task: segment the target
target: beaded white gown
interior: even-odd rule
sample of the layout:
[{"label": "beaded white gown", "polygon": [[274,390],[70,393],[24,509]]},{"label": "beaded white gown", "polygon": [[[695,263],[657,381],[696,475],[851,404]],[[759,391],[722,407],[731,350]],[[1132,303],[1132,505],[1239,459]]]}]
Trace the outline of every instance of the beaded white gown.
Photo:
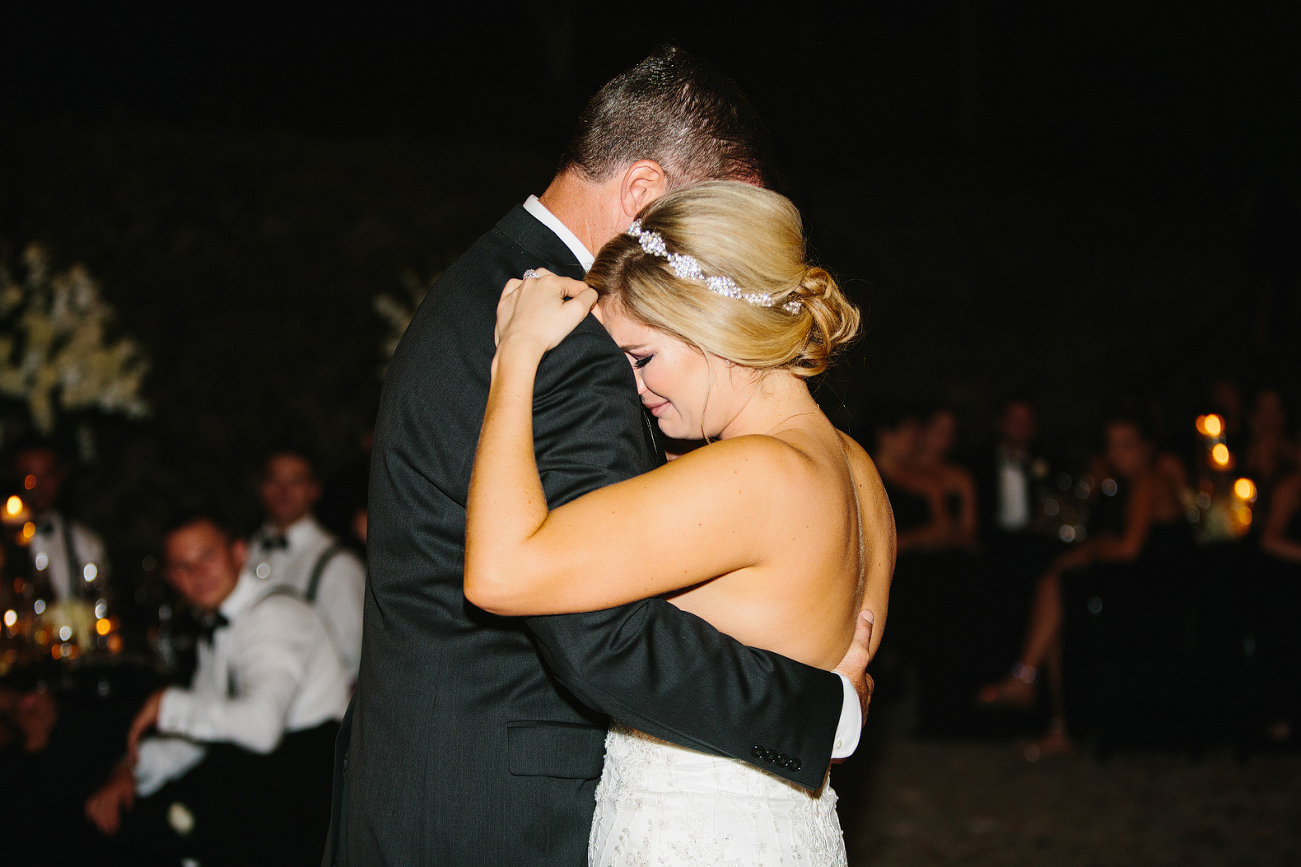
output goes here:
[{"label": "beaded white gown", "polygon": [[847,862],[840,825],[835,811],[836,795],[827,784],[816,794],[742,761],[717,757],[673,745],[614,722],[607,737],[604,771],[596,791],[596,810],[589,842],[590,867],[771,867],[793,865],[804,867],[844,867]]}]

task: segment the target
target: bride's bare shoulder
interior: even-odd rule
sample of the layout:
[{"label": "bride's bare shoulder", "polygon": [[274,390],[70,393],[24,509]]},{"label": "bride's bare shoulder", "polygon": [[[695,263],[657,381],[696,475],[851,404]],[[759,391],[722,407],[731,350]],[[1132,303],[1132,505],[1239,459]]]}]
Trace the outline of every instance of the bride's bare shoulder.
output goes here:
[{"label": "bride's bare shoulder", "polygon": [[747,434],[716,441],[689,453],[673,463],[683,463],[688,457],[699,463],[707,462],[734,465],[736,469],[764,467],[776,471],[799,469],[808,459],[807,451],[797,444],[779,437],[761,434]]}]

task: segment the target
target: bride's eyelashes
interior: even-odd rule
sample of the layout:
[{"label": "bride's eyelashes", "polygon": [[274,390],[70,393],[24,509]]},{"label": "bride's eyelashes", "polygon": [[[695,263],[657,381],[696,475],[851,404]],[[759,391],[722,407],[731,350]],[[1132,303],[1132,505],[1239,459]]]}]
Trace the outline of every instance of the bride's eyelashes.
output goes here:
[{"label": "bride's eyelashes", "polygon": [[631,364],[634,369],[642,369],[649,363],[654,356],[653,354],[639,355],[632,353],[627,353]]}]

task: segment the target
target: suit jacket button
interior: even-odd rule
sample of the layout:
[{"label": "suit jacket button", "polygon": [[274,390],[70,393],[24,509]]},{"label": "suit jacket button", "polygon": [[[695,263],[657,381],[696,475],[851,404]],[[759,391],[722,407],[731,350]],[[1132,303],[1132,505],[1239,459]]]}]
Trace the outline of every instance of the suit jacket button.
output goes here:
[{"label": "suit jacket button", "polygon": [[779,754],[776,761],[779,766],[786,768],[790,766],[792,760],[787,754]]},{"label": "suit jacket button", "polygon": [[789,767],[791,771],[797,772],[801,769],[802,765],[798,758],[792,758],[791,763]]},{"label": "suit jacket button", "polygon": [[751,752],[752,757],[757,758],[763,758],[766,751],[764,747],[760,745],[754,745]]},{"label": "suit jacket button", "polygon": [[775,763],[777,758],[777,753],[772,750],[766,750],[764,756],[765,760],[770,763]]}]

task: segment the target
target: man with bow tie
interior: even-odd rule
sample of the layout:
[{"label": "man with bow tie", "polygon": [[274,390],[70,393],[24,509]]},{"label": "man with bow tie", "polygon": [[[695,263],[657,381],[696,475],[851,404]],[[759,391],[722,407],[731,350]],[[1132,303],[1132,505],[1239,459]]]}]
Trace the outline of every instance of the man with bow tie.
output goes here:
[{"label": "man with bow tie", "polygon": [[333,741],[348,701],[348,679],[334,654],[319,651],[328,638],[317,614],[292,590],[261,580],[245,568],[247,548],[209,514],[193,513],[175,520],[164,539],[165,575],[170,585],[192,605],[207,628],[198,645],[198,662],[190,688],[164,688],[147,699],[128,732],[127,755],[86,804],[86,817],[115,843],[124,863],[143,864],[192,856],[204,864],[295,864],[317,862],[328,819]]},{"label": "man with bow tie", "polygon": [[63,466],[54,448],[47,443],[34,441],[18,448],[14,458],[14,471],[21,497],[30,510],[35,531],[30,540],[29,549],[36,576],[44,578],[55,600],[61,601],[73,598],[96,598],[103,595],[103,589],[107,584],[109,569],[103,543],[95,533],[81,523],[69,519],[56,508],[58,495],[65,475]]},{"label": "man with bow tie", "polygon": [[356,678],[360,659],[365,569],[361,562],[317,521],[312,511],[323,492],[312,463],[303,453],[282,449],[270,455],[265,463],[258,491],[267,519],[249,541],[249,570],[268,583],[289,587],[301,594],[316,610],[351,684]]}]

